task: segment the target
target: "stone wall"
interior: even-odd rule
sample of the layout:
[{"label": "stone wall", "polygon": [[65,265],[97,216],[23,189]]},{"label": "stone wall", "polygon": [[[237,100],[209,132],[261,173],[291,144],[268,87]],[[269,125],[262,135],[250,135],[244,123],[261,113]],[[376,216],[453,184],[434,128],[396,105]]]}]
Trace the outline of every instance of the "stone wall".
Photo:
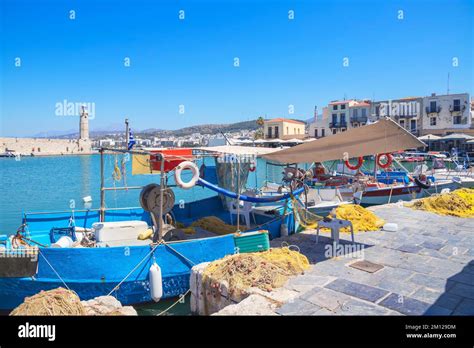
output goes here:
[{"label": "stone wall", "polygon": [[32,155],[36,156],[49,155],[61,155],[84,154],[91,154],[91,141],[87,139],[76,140],[78,139],[57,139],[35,138],[0,138],[0,153],[5,153],[7,151],[26,156]]}]

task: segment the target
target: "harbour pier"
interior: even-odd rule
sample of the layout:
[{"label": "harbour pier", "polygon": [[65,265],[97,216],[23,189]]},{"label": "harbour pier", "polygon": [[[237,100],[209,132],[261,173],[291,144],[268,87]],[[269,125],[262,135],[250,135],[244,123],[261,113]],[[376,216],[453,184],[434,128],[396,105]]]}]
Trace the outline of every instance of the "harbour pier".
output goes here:
[{"label": "harbour pier", "polygon": [[[212,294],[194,305],[194,311],[198,311],[205,302],[215,315],[443,315],[474,315],[474,228],[474,219],[438,215],[434,213],[411,209],[398,204],[389,204],[369,208],[384,220],[398,225],[398,231],[392,232],[382,230],[356,233],[354,245],[348,233],[341,233],[340,247],[334,250],[329,232],[322,232],[317,244],[315,229],[272,240],[271,247],[294,246],[309,259],[310,267],[304,274],[292,277],[282,287],[269,292],[254,290],[244,299],[221,298]],[[195,300],[200,296],[194,293],[200,288],[190,287]]]}]

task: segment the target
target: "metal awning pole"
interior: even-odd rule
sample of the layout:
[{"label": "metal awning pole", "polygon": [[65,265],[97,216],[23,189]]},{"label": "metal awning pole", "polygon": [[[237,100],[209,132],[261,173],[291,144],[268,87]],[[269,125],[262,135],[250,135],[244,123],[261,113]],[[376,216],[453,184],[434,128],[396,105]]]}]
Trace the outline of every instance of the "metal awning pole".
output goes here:
[{"label": "metal awning pole", "polygon": [[100,222],[104,222],[105,220],[105,189],[104,168],[104,151],[101,147],[100,152],[100,173],[101,177],[100,196]]},{"label": "metal awning pole", "polygon": [[158,220],[158,231],[155,231],[155,233],[153,237],[153,242],[157,243],[157,241],[161,242],[163,237],[163,220],[162,216],[163,214],[164,192],[165,177],[164,172],[164,157],[165,156],[161,155],[160,174],[160,198],[159,213]]}]

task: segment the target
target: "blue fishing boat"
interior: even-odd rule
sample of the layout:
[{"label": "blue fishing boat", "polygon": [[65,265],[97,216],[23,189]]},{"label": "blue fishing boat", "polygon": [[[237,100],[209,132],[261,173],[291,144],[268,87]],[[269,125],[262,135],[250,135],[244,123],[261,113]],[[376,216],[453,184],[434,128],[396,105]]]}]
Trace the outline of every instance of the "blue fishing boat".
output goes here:
[{"label": "blue fishing boat", "polygon": [[[183,159],[172,158],[162,153],[144,153],[161,165],[160,185],[152,184],[141,188],[140,207],[105,208],[105,193],[109,188],[101,185],[101,209],[95,209],[54,212],[28,212],[23,214],[21,227],[15,235],[0,238],[0,310],[9,310],[19,305],[25,298],[41,291],[61,287],[73,290],[84,300],[105,295],[113,295],[123,304],[136,304],[183,295],[188,291],[190,269],[197,264],[218,259],[239,252],[236,242],[236,237],[259,233],[270,239],[279,236],[283,228],[287,234],[295,233],[298,227],[293,217],[288,193],[270,197],[240,194],[240,189],[233,192],[225,188],[224,180],[212,180],[212,176],[204,173],[214,172],[217,178],[227,164],[203,169],[195,176],[195,170],[191,168],[193,178],[181,185],[193,184],[216,191],[218,195],[192,202],[174,202],[173,186],[167,184],[165,166],[175,161],[174,171],[187,169],[179,167]],[[183,226],[188,226],[200,218],[214,216],[228,224],[232,222],[232,215],[225,204],[227,200],[239,202],[251,202],[254,208],[252,225],[244,232],[240,232],[239,215],[237,219],[236,233],[220,235],[202,231],[189,235],[174,226],[177,220]],[[150,282],[150,271],[153,265],[160,267],[158,296]],[[151,228],[151,239],[137,239],[137,230],[146,233]],[[239,173],[247,171],[251,166],[239,165]],[[102,149],[101,154],[102,159],[106,150]],[[239,174],[238,181],[245,177]],[[145,156],[143,152],[134,155]]]}]

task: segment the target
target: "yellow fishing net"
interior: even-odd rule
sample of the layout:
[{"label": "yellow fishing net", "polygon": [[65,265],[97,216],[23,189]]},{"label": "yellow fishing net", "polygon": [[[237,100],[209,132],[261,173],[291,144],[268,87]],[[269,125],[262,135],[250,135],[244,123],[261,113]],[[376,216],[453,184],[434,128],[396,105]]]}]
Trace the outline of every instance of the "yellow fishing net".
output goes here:
[{"label": "yellow fishing net", "polygon": [[318,215],[311,212],[303,206],[295,199],[292,200],[293,212],[295,217],[299,224],[306,229],[314,229],[317,227],[318,221],[322,220],[323,218],[324,217]]},{"label": "yellow fishing net", "polygon": [[77,295],[73,292],[60,287],[60,288],[47,291],[43,291],[33,296],[25,298],[25,301],[12,311],[9,315],[16,316],[22,316],[45,315],[49,316],[54,315],[86,315],[85,309]]},{"label": "yellow fishing net", "polygon": [[203,280],[207,281],[210,279],[221,281],[228,281],[230,293],[243,293],[247,289],[251,287],[256,287],[262,290],[268,291],[280,287],[285,283],[289,276],[300,274],[310,267],[307,257],[298,252],[291,250],[287,247],[281,248],[273,248],[264,252],[252,253],[234,254],[213,262],[208,265],[203,273]]},{"label": "yellow fishing net", "polygon": [[449,193],[436,195],[420,199],[413,202],[407,203],[405,205],[414,209],[429,211],[437,214],[471,218],[474,217],[474,189],[462,188]]},{"label": "yellow fishing net", "polygon": [[[348,220],[352,222],[354,232],[365,231],[377,231],[381,229],[386,222],[371,211],[359,205],[351,204],[344,204],[337,207],[335,211],[336,213],[336,218],[344,220]],[[350,232],[350,228],[343,228],[339,230],[342,232]]]},{"label": "yellow fishing net", "polygon": [[[220,219],[214,216],[209,216],[200,219],[192,223],[190,227],[199,227],[207,231],[215,233],[221,235],[233,233],[237,232],[237,226],[229,225]],[[240,231],[244,231],[246,230],[245,226],[240,225]]]}]

